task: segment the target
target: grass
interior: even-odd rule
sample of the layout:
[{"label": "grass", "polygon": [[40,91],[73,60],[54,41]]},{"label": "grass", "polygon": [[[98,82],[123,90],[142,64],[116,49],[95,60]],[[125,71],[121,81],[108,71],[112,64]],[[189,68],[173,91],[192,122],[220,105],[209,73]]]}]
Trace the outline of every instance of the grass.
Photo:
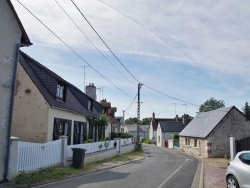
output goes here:
[{"label": "grass", "polygon": [[85,167],[76,169],[72,167],[64,167],[66,168],[60,167],[54,167],[42,170],[34,173],[28,174],[24,173],[26,172],[21,172],[17,177],[15,183],[23,185],[39,183],[46,181],[57,180],[63,179],[66,177],[70,176],[84,173],[89,172],[100,169],[104,167],[110,166],[118,164],[122,164],[122,163],[131,161],[137,159],[142,159],[144,158],[144,154],[142,149],[139,149],[139,150],[123,155],[116,156],[112,158],[84,165],[84,166]]}]

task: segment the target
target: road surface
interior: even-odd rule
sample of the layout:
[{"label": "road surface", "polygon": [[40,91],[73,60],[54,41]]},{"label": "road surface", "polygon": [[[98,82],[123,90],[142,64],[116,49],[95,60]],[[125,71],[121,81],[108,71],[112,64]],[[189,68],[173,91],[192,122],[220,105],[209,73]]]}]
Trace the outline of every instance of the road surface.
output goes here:
[{"label": "road surface", "polygon": [[37,187],[56,188],[54,187],[67,188],[134,188],[187,188],[191,187],[197,167],[198,163],[197,159],[190,156],[187,156],[169,149],[157,147],[156,146],[144,145],[143,147],[144,151],[147,155],[146,159],[142,161],[131,163],[126,165],[103,171],[57,182],[39,186]]}]

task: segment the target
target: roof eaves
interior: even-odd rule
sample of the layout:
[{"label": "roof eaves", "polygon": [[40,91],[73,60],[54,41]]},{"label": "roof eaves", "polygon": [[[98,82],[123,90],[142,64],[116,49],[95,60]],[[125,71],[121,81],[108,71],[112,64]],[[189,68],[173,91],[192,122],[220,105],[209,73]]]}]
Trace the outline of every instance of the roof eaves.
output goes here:
[{"label": "roof eaves", "polygon": [[32,44],[22,24],[15,10],[15,9],[10,0],[7,0],[7,2],[9,5],[17,21],[19,26],[22,31],[21,42],[21,47],[25,46],[29,46],[32,45]]}]

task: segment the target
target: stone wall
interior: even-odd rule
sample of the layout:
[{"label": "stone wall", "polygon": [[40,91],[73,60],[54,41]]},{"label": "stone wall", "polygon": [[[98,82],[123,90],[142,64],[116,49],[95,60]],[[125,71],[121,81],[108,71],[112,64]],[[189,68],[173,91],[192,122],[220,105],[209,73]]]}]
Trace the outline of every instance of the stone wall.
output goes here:
[{"label": "stone wall", "polygon": [[[216,127],[208,136],[207,138],[188,138],[190,139],[190,145],[186,145],[185,142],[185,137],[180,137],[180,149],[190,155],[206,157],[225,157],[229,158],[230,152],[230,136],[234,136],[236,140],[248,137],[250,136],[250,122],[245,120],[245,118],[241,112],[240,112],[236,109],[232,109],[231,112],[226,115],[223,119]],[[194,147],[194,145],[195,139],[197,139],[197,147]]]}]

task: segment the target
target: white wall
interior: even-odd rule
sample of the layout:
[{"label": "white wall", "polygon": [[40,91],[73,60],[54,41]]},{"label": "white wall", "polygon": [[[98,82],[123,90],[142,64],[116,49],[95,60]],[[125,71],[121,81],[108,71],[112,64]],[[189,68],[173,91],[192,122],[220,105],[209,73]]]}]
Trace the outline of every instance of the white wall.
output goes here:
[{"label": "white wall", "polygon": [[59,109],[51,108],[50,106],[49,111],[48,128],[48,135],[47,142],[52,141],[53,141],[53,136],[54,122],[54,118],[61,118],[63,119],[72,120],[71,133],[71,143],[73,143],[73,135],[74,121],[86,122],[86,117],[82,115],[73,113],[71,112]]}]

